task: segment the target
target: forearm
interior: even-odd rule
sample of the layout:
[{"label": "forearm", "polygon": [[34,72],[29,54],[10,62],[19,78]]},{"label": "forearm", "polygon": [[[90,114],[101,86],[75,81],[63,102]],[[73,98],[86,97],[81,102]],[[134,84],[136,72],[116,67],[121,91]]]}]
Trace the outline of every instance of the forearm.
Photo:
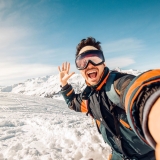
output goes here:
[{"label": "forearm", "polygon": [[65,100],[68,105],[73,99],[75,95],[75,93],[71,85],[67,84],[64,86],[62,86],[61,93]]},{"label": "forearm", "polygon": [[80,94],[75,94],[74,90],[71,85],[68,84],[66,85],[63,87],[62,86],[61,93],[65,100],[69,108],[78,112],[83,112],[81,111],[82,103],[82,102]]},{"label": "forearm", "polygon": [[[152,110],[154,107],[155,102],[156,102],[160,95],[160,84],[156,83],[154,83],[153,85],[152,83],[152,88],[146,88],[142,95],[141,94],[140,100],[141,98],[141,103],[139,105],[139,113],[140,121],[143,131],[145,137],[148,143],[154,148],[155,148],[156,143],[149,128],[149,120],[150,114]],[[159,124],[158,121],[154,121],[153,126],[151,127],[153,127],[157,124]],[[158,112],[158,109],[156,113],[160,113],[160,111]]]},{"label": "forearm", "polygon": [[[153,105],[153,102],[150,101],[153,97],[156,92],[160,90],[160,71],[158,70],[151,70],[146,72],[145,72],[134,79],[131,83],[127,88],[127,93],[126,91],[124,99],[125,103],[125,108],[127,113],[127,117],[129,121],[132,128],[141,139],[150,145],[154,148],[155,148],[155,144],[154,139],[151,134],[148,128],[148,118]],[[156,123],[160,123],[158,122],[153,122]]]}]

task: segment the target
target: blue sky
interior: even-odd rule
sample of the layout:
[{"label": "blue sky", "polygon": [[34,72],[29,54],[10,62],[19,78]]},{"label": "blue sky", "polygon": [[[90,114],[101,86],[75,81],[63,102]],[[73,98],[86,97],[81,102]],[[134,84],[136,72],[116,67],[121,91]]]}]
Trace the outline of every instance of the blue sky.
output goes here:
[{"label": "blue sky", "polygon": [[31,78],[48,75],[53,75],[58,73],[57,66],[61,65],[62,62],[67,61],[71,63],[71,71],[75,71],[79,73],[75,67],[74,62],[76,46],[80,41],[82,39],[91,36],[101,42],[107,65],[110,69],[117,67],[124,69],[131,69],[146,70],[160,67],[160,0],[86,0],[28,0],[24,1],[20,0],[0,0],[0,78],[0,85],[9,85],[24,81]]}]

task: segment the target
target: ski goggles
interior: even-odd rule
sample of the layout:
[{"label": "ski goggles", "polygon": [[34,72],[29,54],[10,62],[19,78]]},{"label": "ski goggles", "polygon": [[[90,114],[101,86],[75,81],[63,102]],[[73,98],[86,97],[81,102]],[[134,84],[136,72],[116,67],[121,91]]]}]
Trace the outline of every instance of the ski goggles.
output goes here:
[{"label": "ski goggles", "polygon": [[95,66],[97,66],[104,63],[105,61],[105,59],[102,51],[98,50],[89,50],[85,52],[84,52],[76,57],[75,62],[76,66],[78,70],[82,70],[86,68],[87,68],[88,64],[90,63]]}]

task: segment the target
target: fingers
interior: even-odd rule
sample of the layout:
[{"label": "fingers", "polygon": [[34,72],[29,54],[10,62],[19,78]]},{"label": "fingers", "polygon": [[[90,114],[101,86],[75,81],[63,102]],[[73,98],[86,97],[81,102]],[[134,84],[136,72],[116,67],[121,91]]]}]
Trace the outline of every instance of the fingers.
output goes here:
[{"label": "fingers", "polygon": [[67,62],[65,62],[64,65],[64,70],[67,71]]},{"label": "fingers", "polygon": [[60,73],[61,71],[60,66],[58,66],[58,69]]},{"label": "fingers", "polygon": [[58,68],[59,72],[60,72],[64,71],[64,67],[65,69],[64,65],[65,67],[64,63],[62,63],[62,67],[58,66]]},{"label": "fingers", "polygon": [[62,66],[61,69],[59,65],[58,68],[59,72],[66,71],[68,75],[70,68],[70,63],[66,62],[65,62],[61,64],[63,65]]},{"label": "fingers", "polygon": [[62,71],[66,71],[66,68],[67,64],[66,63],[68,62],[64,62],[62,65]]},{"label": "fingers", "polygon": [[70,67],[70,63],[68,63],[67,66],[67,73],[69,73]]},{"label": "fingers", "polygon": [[64,71],[64,63],[62,63],[62,71]]}]

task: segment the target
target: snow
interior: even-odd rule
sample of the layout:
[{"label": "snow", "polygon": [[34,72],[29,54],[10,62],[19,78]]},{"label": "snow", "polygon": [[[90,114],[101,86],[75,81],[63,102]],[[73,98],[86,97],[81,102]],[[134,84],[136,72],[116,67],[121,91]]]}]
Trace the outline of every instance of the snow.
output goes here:
[{"label": "snow", "polygon": [[96,128],[95,124],[92,124],[92,119],[81,113],[74,112],[68,108],[64,101],[48,98],[44,98],[36,96],[30,96],[18,94],[10,93],[2,93],[1,91],[0,96],[0,160],[17,160],[21,159],[28,160],[87,160],[91,158],[95,160],[106,160],[110,152],[109,145],[105,144],[101,136],[98,132]]},{"label": "snow", "polygon": [[[51,76],[47,76],[30,79],[24,82],[5,87],[3,86],[0,87],[0,156],[0,160],[17,160],[21,159],[26,160],[88,160],[92,158],[94,160],[106,160],[110,152],[110,147],[103,141],[102,137],[98,132],[95,125],[92,121],[92,118],[80,113],[75,112],[69,109],[63,99],[59,92],[61,88],[60,87],[59,79],[58,75],[53,75]],[[80,74],[74,74],[69,81],[69,82],[73,87],[76,93],[81,92],[85,86],[84,80]],[[117,68],[118,71],[136,75],[140,74],[142,72],[135,70],[122,70]]]}]

